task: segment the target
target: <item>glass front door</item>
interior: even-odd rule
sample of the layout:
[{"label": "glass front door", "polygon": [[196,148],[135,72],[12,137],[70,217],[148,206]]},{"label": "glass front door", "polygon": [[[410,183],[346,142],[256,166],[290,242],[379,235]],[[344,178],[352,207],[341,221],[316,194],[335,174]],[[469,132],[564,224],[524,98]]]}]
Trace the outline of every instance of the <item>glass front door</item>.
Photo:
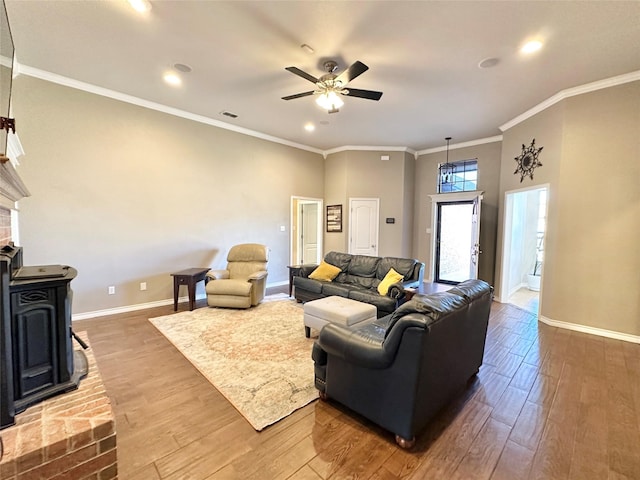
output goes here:
[{"label": "glass front door", "polygon": [[477,278],[478,246],[478,213],[479,205],[477,201],[469,201],[447,202],[437,203],[437,224],[435,274],[435,281],[441,283],[455,284],[471,278]]}]

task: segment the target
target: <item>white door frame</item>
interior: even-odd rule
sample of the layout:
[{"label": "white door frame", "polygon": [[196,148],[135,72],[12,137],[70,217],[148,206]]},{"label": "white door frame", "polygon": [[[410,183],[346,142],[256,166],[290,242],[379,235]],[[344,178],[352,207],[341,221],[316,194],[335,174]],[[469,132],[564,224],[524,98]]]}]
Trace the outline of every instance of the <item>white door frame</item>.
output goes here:
[{"label": "white door frame", "polygon": [[[431,206],[431,229],[426,233],[431,233],[430,252],[431,264],[428,272],[429,278],[424,280],[433,283],[435,276],[436,244],[437,238],[437,209],[439,203],[444,203],[464,201],[473,201],[477,199],[481,203],[484,191],[469,191],[467,192],[455,192],[429,195],[432,201]],[[478,225],[481,219],[478,217]],[[479,224],[478,226],[478,236],[479,234]],[[480,212],[480,206],[477,211]]]},{"label": "white door frame", "polygon": [[[548,223],[549,199],[550,184],[547,183],[539,185],[506,191],[504,194],[503,205],[503,235],[501,257],[501,270],[498,301],[501,303],[507,303],[511,292],[509,292],[510,278],[511,248],[513,216],[513,196],[519,193],[532,192],[538,190],[547,190],[547,199],[545,217]],[[542,299],[542,281],[539,293],[539,299]],[[542,277],[544,271],[544,263],[541,274]],[[547,229],[545,226],[545,238],[547,234]],[[538,307],[540,309],[541,302],[539,300]]]},{"label": "white door frame", "polygon": [[313,203],[318,205],[317,243],[318,247],[317,252],[317,265],[321,262],[323,255],[323,200],[319,198],[295,196],[291,196],[290,240],[290,261],[293,266],[299,264],[299,259],[295,258],[295,252],[299,252],[302,247],[300,238],[296,225],[300,225],[300,219],[302,212],[301,205]]},{"label": "white door frame", "polygon": [[371,256],[377,256],[379,249],[379,222],[380,200],[379,198],[352,197],[354,198],[349,198],[349,216],[348,249],[349,253],[353,253],[353,231],[354,233],[353,222],[352,207],[354,201],[370,201],[375,203],[376,217],[374,223],[373,221],[375,242],[372,248]]}]

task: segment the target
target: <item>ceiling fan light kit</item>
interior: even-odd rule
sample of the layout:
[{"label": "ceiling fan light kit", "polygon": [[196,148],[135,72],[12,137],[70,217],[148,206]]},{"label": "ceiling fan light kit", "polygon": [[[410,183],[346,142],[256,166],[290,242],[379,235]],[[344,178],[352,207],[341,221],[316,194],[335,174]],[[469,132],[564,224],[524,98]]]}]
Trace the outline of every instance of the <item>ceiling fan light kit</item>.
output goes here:
[{"label": "ceiling fan light kit", "polygon": [[285,67],[286,70],[305,79],[315,84],[317,88],[314,90],[288,96],[282,97],[283,100],[290,100],[312,95],[319,95],[315,102],[329,113],[336,113],[345,104],[340,95],[363,98],[377,101],[382,97],[382,92],[368,90],[352,89],[344,88],[347,84],[363,73],[368,70],[368,66],[359,61],[357,61],[339,75],[334,74],[337,68],[337,63],[333,61],[325,61],[324,68],[327,73],[318,79],[296,67]]},{"label": "ceiling fan light kit", "polygon": [[334,111],[336,111],[344,105],[344,101],[340,98],[336,92],[332,90],[327,91],[322,93],[317,97],[316,101],[317,105],[331,113]]}]

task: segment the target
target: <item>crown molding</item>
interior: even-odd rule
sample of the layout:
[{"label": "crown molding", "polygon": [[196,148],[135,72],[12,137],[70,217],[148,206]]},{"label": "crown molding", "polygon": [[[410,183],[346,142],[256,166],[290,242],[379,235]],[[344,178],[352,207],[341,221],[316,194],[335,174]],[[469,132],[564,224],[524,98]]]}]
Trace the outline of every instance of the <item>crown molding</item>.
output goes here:
[{"label": "crown molding", "polygon": [[565,99],[575,96],[603,89],[609,88],[627,83],[640,80],[640,70],[593,82],[583,85],[563,90],[499,127],[499,129],[503,132],[511,128]]},{"label": "crown molding", "polygon": [[[416,160],[422,155],[446,151],[446,146],[427,149],[417,151],[405,146],[367,146],[347,145],[325,150],[298,143],[256,131],[237,126],[207,117],[146,100],[140,98],[87,83],[18,63],[17,56],[14,60],[14,76],[22,74],[120,101],[227,130],[322,155],[326,159],[329,155],[346,151],[406,152],[412,154]],[[499,127],[500,131],[505,131],[564,99],[574,96],[635,81],[640,80],[640,70],[564,90],[551,97]],[[449,149],[456,149],[503,141],[501,135],[449,145]]]},{"label": "crown molding", "polygon": [[323,155],[325,159],[329,155],[346,151],[365,151],[388,152],[404,152],[409,153],[415,156],[417,152],[409,147],[403,146],[366,146],[348,145],[338,147],[331,149],[323,151]]},{"label": "crown molding", "polygon": [[[502,135],[497,135],[499,136],[488,137],[481,139],[449,145],[449,150],[464,148],[474,146],[491,143],[500,142],[504,139]],[[442,146],[429,149],[421,150],[416,153],[419,155],[424,155],[448,150],[446,146]]]},{"label": "crown molding", "polygon": [[201,123],[272,142],[319,154],[323,154],[323,150],[252,130],[230,124],[201,115],[178,109],[154,102],[73,79],[18,63],[18,73],[87,92],[168,114]]}]

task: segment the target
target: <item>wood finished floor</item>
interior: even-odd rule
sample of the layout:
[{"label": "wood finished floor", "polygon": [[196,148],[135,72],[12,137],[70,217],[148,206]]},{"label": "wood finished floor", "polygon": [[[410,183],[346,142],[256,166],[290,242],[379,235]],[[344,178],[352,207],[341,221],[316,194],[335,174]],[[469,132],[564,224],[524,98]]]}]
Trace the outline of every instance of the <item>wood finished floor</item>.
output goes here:
[{"label": "wood finished floor", "polygon": [[390,434],[334,403],[316,401],[261,432],[256,432],[203,376],[146,320],[151,317],[173,313],[171,306],[83,321],[73,324],[76,331],[86,330],[117,417],[119,480],[282,479],[300,480],[339,479],[491,479],[495,480],[536,479],[640,479],[640,345],[550,327],[538,322],[533,314],[510,305],[493,303],[483,367],[466,391],[432,421],[412,451],[399,450]]}]

